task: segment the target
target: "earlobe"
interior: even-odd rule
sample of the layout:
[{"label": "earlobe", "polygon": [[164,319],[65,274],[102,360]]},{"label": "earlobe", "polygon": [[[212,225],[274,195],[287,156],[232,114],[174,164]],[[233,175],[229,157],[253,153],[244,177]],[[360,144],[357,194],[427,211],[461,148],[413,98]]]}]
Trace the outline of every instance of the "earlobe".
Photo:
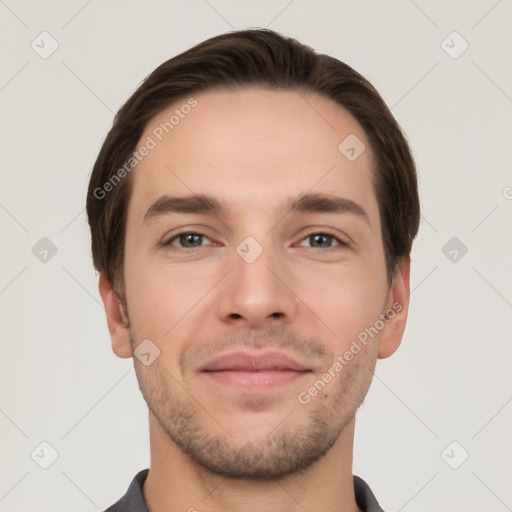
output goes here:
[{"label": "earlobe", "polygon": [[388,318],[385,326],[380,334],[379,341],[378,358],[383,359],[392,355],[398,348],[401,342],[405,329],[408,313],[410,289],[410,258],[408,257],[403,259],[399,262],[395,277],[390,287],[386,309]]},{"label": "earlobe", "polygon": [[110,280],[104,271],[101,271],[99,281],[99,291],[105,308],[107,323],[110,334],[112,344],[112,348],[114,352],[118,357],[125,358],[133,357],[133,352],[130,341],[130,332],[128,326],[128,320],[116,294]]}]

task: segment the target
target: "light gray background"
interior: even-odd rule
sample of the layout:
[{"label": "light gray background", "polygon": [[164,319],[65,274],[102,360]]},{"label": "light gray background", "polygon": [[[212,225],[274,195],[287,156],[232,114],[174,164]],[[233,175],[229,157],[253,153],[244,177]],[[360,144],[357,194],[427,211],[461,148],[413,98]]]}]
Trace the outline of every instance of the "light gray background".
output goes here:
[{"label": "light gray background", "polygon": [[[403,345],[391,359],[379,362],[373,386],[359,414],[356,432],[354,472],[366,478],[386,511],[512,511],[512,440],[511,333],[512,329],[511,214],[511,77],[510,73],[512,1],[508,0],[456,1],[268,1],[203,0],[163,2],[81,0],[40,2],[0,0],[0,37],[3,57],[0,72],[1,135],[0,189],[1,262],[0,271],[1,348],[0,367],[0,511],[100,511],[121,497],[136,472],[149,466],[149,444],[146,406],[138,389],[132,362],[113,355],[90,257],[89,236],[84,209],[86,188],[91,168],[115,112],[145,76],[166,59],[213,35],[245,27],[270,27],[349,63],[376,85],[408,135],[419,167],[424,222],[413,251],[411,312]],[[44,263],[31,250],[42,237],[49,238],[59,251]],[[469,250],[454,262],[441,251],[450,238],[457,237]],[[51,41],[38,35],[45,30],[58,42],[58,49],[45,60],[31,48],[32,42],[49,50]],[[38,465],[52,460],[45,440],[59,453],[56,461],[46,470]],[[465,42],[451,33],[456,30],[470,46],[456,59]],[[469,457],[457,470],[449,467],[458,465],[467,451]]]}]

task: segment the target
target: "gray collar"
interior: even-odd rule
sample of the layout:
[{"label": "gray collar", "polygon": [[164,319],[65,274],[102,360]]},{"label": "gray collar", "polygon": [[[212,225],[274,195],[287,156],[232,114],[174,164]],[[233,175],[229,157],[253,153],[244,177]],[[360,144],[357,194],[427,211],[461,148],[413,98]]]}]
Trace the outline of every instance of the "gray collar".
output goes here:
[{"label": "gray collar", "polygon": [[[137,474],[132,481],[125,495],[116,503],[103,512],[148,512],[147,508],[144,502],[142,488],[150,469],[144,469]],[[353,476],[354,484],[355,494],[357,505],[365,512],[384,512],[378,503],[370,488],[366,482],[358,476]]]}]

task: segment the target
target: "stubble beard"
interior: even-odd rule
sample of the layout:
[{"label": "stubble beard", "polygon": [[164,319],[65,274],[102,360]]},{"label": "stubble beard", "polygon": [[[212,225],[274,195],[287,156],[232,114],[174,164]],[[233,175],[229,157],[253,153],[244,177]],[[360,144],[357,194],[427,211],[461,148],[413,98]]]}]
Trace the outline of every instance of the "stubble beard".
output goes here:
[{"label": "stubble beard", "polygon": [[[162,365],[162,357],[149,367],[145,367],[134,360],[140,390],[148,406],[171,441],[194,462],[203,468],[221,476],[236,479],[265,480],[277,479],[308,468],[321,459],[333,446],[362,403],[369,387],[371,370],[366,363],[364,354],[361,359],[346,366],[329,385],[306,405],[299,404],[295,395],[290,402],[289,411],[283,411],[283,418],[278,418],[273,430],[260,436],[257,441],[236,441],[226,428],[207,412],[207,404],[199,404]],[[304,406],[307,414],[304,419],[293,426],[293,415],[300,411],[302,418]],[[248,400],[245,409],[254,408],[257,402]]]}]

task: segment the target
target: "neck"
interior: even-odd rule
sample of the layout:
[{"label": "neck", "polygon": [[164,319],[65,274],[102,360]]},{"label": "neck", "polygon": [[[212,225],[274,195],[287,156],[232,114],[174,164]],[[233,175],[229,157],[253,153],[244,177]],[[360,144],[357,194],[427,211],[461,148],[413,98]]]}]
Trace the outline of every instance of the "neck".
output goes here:
[{"label": "neck", "polygon": [[314,464],[308,468],[281,478],[267,481],[237,480],[218,475],[200,466],[181,451],[169,438],[150,410],[149,412],[151,463],[149,473],[143,487],[143,495],[149,512],[228,512],[242,510],[246,512],[287,512],[293,509],[312,510],[316,512],[355,512],[359,510],[355,501],[352,471],[352,453],[355,419],[351,420],[327,454]]}]

